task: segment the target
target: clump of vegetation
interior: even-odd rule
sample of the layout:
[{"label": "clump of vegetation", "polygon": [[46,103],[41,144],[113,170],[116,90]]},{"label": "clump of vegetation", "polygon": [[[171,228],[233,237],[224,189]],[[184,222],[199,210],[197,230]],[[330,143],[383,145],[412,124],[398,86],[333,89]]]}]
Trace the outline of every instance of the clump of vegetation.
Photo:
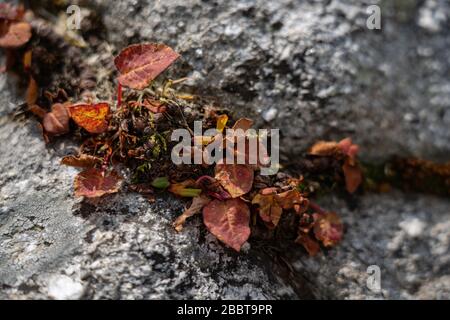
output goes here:
[{"label": "clump of vegetation", "polygon": [[[168,192],[178,197],[191,199],[190,205],[173,223],[175,230],[181,232],[187,219],[197,214],[202,214],[205,227],[223,243],[238,251],[254,232],[262,227],[269,233],[279,227],[281,221],[288,218],[290,228],[296,230],[296,242],[302,245],[310,255],[316,255],[321,247],[333,247],[339,243],[343,235],[343,223],[337,214],[320,208],[313,200],[323,186],[340,189],[349,194],[357,192],[363,181],[363,172],[369,173],[357,160],[358,147],[348,138],[338,142],[320,141],[311,147],[308,153],[297,161],[297,175],[282,173],[272,176],[260,175],[260,165],[242,164],[222,164],[176,165],[171,160],[171,151],[174,144],[170,138],[173,131],[182,128],[192,131],[194,121],[202,120],[204,129],[216,128],[220,133],[227,128],[249,130],[254,122],[250,119],[234,119],[227,111],[209,104],[200,97],[178,92],[174,87],[186,79],[162,81],[160,75],[181,56],[164,44],[149,43],[133,45],[126,48],[113,60],[119,74],[117,78],[117,96],[106,101],[96,101],[92,96],[84,94],[81,100],[74,102],[64,88],[59,87],[55,92],[42,91],[36,70],[45,62],[33,58],[36,49],[28,43],[32,36],[30,23],[23,20],[23,9],[3,4],[0,8],[0,47],[6,48],[11,56],[23,56],[6,67],[20,72],[28,77],[28,87],[26,95],[26,109],[40,119],[44,137],[47,142],[60,135],[72,134],[80,143],[78,153],[66,156],[61,160],[62,164],[81,168],[81,172],[75,177],[74,188],[75,197],[96,198],[119,192],[122,188],[141,193],[151,201],[159,192]],[[125,165],[131,173],[131,179],[125,179],[117,169]],[[217,137],[202,137],[202,149],[214,142]],[[72,85],[69,89],[76,92],[77,88]]]}]

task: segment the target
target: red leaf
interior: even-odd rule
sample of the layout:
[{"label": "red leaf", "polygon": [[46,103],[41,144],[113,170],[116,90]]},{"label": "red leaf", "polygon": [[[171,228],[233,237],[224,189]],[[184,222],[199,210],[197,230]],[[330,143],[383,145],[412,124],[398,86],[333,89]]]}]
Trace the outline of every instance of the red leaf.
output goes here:
[{"label": "red leaf", "polygon": [[336,213],[332,212],[328,212],[324,214],[315,214],[316,220],[314,226],[314,233],[316,238],[322,242],[325,247],[329,247],[334,246],[342,239],[343,233],[343,226],[340,217]]},{"label": "red leaf", "polygon": [[84,196],[89,198],[93,198],[100,197],[104,195],[118,192],[122,179],[118,174],[114,171],[107,173],[95,168],[91,168],[80,173],[75,177],[74,186],[75,192],[75,196],[79,197]]},{"label": "red leaf", "polygon": [[350,158],[347,158],[344,163],[342,167],[344,173],[346,186],[346,190],[350,193],[354,193],[362,182],[362,173],[360,168],[358,164],[351,165],[350,162],[351,164]]},{"label": "red leaf", "polygon": [[114,62],[121,75],[118,78],[119,82],[124,86],[134,89],[141,90],[148,86],[151,82],[154,79],[174,62],[180,55],[174,51],[169,47],[163,44],[149,43],[151,44],[139,44],[130,46],[126,48],[115,58]]},{"label": "red leaf", "polygon": [[90,105],[86,104],[75,105],[69,107],[70,115],[75,122],[80,126],[87,130],[88,132],[96,134],[98,133],[102,133],[107,130],[108,126],[108,122],[107,117],[110,111],[109,103],[98,103]]},{"label": "red leaf", "polygon": [[215,168],[215,178],[232,197],[235,198],[239,197],[247,193],[251,190],[253,183],[254,174],[253,169],[246,165],[237,165],[217,164]]},{"label": "red leaf", "polygon": [[193,198],[191,206],[183,212],[183,214],[178,217],[173,224],[174,228],[179,232],[182,231],[184,223],[185,223],[186,219],[196,214],[201,212],[202,208],[210,202],[211,200],[210,198],[206,196],[201,195],[194,198]]},{"label": "red leaf", "polygon": [[54,135],[60,135],[69,132],[69,118],[70,120],[69,114],[67,110],[67,104],[56,103],[52,107],[52,111],[46,114],[43,119],[43,125],[45,132]]},{"label": "red leaf", "polygon": [[15,48],[20,47],[28,42],[32,36],[30,23],[24,22],[11,22],[4,20],[0,22],[0,47],[7,48]]},{"label": "red leaf", "polygon": [[230,199],[225,201],[213,200],[203,208],[203,220],[208,230],[221,241],[235,250],[240,251],[241,246],[246,242],[250,235],[250,229],[249,225],[250,219],[250,212],[246,203],[240,199]]},{"label": "red leaf", "polygon": [[24,7],[20,5],[21,6],[15,6],[11,4],[5,3],[0,3],[0,19],[13,20],[20,20],[22,19],[25,12]]}]

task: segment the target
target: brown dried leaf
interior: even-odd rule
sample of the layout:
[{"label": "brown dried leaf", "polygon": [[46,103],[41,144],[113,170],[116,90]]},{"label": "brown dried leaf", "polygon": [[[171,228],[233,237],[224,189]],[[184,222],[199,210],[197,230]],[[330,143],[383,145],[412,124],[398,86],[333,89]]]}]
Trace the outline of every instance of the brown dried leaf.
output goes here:
[{"label": "brown dried leaf", "polygon": [[141,90],[147,87],[151,82],[154,79],[174,62],[180,55],[174,51],[169,47],[163,44],[149,43],[151,44],[139,44],[130,46],[126,48],[115,58],[114,62],[121,75],[120,75],[118,79],[121,85],[134,89]]},{"label": "brown dried leaf", "polygon": [[71,106],[69,107],[70,115],[75,122],[86,130],[91,133],[97,134],[102,133],[107,130],[108,126],[108,116],[110,111],[110,107],[108,103],[99,103],[95,104],[82,104]]},{"label": "brown dried leaf", "polygon": [[146,99],[142,104],[143,106],[153,113],[162,113],[166,112],[167,108],[163,103],[153,99]]},{"label": "brown dried leaf", "polygon": [[330,247],[334,246],[341,241],[343,234],[343,226],[342,222],[340,218],[336,213],[332,212],[328,212],[324,214],[315,214],[314,233],[315,237],[322,242],[325,247]]},{"label": "brown dried leaf", "polygon": [[75,196],[80,197],[82,196],[90,198],[95,198],[100,197],[107,194],[115,193],[119,191],[122,179],[117,172],[113,171],[108,173],[101,170],[95,168],[91,168],[79,173],[75,178],[74,185],[75,192]]},{"label": "brown dried leaf", "polygon": [[213,200],[203,208],[203,217],[204,223],[209,231],[221,241],[235,250],[240,251],[241,246],[246,242],[250,235],[250,229],[249,225],[250,221],[250,212],[246,203],[240,199],[230,199],[225,201]]},{"label": "brown dried leaf", "polygon": [[237,165],[217,164],[215,168],[215,178],[232,197],[235,198],[239,197],[247,193],[251,190],[253,184],[254,172],[252,168],[246,165]]},{"label": "brown dried leaf", "polygon": [[184,211],[182,215],[181,215],[174,221],[173,226],[174,227],[176,231],[181,232],[186,219],[198,213],[200,213],[204,206],[205,206],[212,200],[208,197],[203,195],[199,195],[201,196],[194,197],[192,201],[192,203],[189,208]]},{"label": "brown dried leaf", "polygon": [[91,168],[98,164],[102,164],[102,160],[99,158],[94,156],[83,154],[82,154],[78,156],[69,155],[62,158],[61,163],[62,164],[64,165],[76,167]]},{"label": "brown dried leaf", "polygon": [[298,236],[295,241],[297,243],[302,245],[306,250],[310,256],[314,256],[317,255],[320,250],[320,246],[319,243],[312,238],[307,233],[299,232]]},{"label": "brown dried leaf", "polygon": [[69,132],[69,122],[70,118],[69,113],[67,110],[68,104],[63,104],[57,103],[52,106],[52,111],[46,114],[43,119],[43,126],[46,133],[53,135],[60,135]]},{"label": "brown dried leaf", "polygon": [[261,218],[266,224],[270,228],[275,228],[278,224],[281,217],[282,212],[282,208],[277,200],[277,194],[258,194],[252,199],[252,204],[259,204],[259,214]]},{"label": "brown dried leaf", "polygon": [[304,211],[308,209],[309,203],[308,199],[304,197],[303,196],[298,190],[294,189],[292,190],[286,191],[277,195],[277,199],[283,209],[295,209],[297,213],[303,213]]},{"label": "brown dried leaf", "polygon": [[242,118],[238,120],[237,120],[232,128],[234,130],[243,129],[241,130],[246,131],[252,127],[253,123],[254,122],[250,119],[246,118]]},{"label": "brown dried leaf", "polygon": [[16,22],[0,21],[0,47],[7,48],[16,48],[20,47],[28,42],[32,36],[30,23],[24,22]]},{"label": "brown dried leaf", "polygon": [[319,141],[312,146],[309,151],[309,154],[313,155],[324,156],[332,156],[336,154],[340,150],[339,147],[338,143],[334,142],[335,141],[330,142],[326,141]]}]

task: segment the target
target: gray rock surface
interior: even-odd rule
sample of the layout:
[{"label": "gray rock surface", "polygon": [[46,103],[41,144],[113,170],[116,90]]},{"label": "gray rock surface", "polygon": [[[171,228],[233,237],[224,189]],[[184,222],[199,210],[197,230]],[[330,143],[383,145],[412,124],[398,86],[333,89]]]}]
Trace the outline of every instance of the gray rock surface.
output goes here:
[{"label": "gray rock surface", "polygon": [[[317,139],[338,139],[349,136],[364,147],[364,157],[378,159],[394,154],[409,154],[428,158],[448,160],[450,148],[450,85],[448,77],[450,70],[450,6],[447,0],[362,1],[358,0],[307,0],[301,1],[283,0],[275,1],[253,0],[240,1],[190,0],[157,1],[147,0],[108,1],[94,0],[103,13],[103,21],[108,31],[107,37],[117,51],[128,44],[144,41],[164,42],[172,46],[184,56],[177,66],[177,76],[190,76],[192,87],[204,94],[218,97],[220,102],[242,113],[255,115],[260,125],[281,129],[285,150],[295,153],[304,150]],[[381,5],[382,30],[369,30],[365,24],[368,18],[367,7],[373,4]]]},{"label": "gray rock surface", "polygon": [[[10,115],[3,115],[0,119],[0,161],[1,165],[0,184],[0,298],[24,299],[33,298],[44,299],[48,298],[61,299],[71,298],[162,299],[174,298],[183,299],[245,299],[292,298],[297,297],[291,288],[265,270],[268,264],[256,261],[257,257],[234,253],[220,245],[217,240],[200,227],[201,221],[197,220],[181,234],[177,234],[170,224],[183,210],[183,204],[171,198],[161,198],[153,205],[139,195],[126,193],[106,198],[96,205],[74,200],[72,182],[77,170],[59,165],[61,155],[75,147],[68,141],[61,141],[47,148],[34,120],[13,119]],[[8,102],[4,93],[9,91],[4,84],[0,100],[3,104]]]},{"label": "gray rock surface", "polygon": [[[283,252],[281,263],[250,243],[241,255],[225,248],[206,232],[199,217],[192,219],[181,234],[174,232],[170,224],[182,210],[183,204],[169,197],[160,198],[154,205],[135,194],[121,194],[107,198],[94,205],[75,200],[72,195],[72,183],[76,170],[59,165],[59,158],[76,146],[64,139],[46,147],[33,119],[12,118],[11,113],[21,101],[14,87],[2,73],[0,80],[0,298],[78,299],[97,298],[147,299],[152,298],[237,299],[344,298],[361,299],[450,298],[450,203],[448,199],[395,193],[362,196],[356,210],[350,211],[342,200],[332,197],[322,200],[323,206],[341,213],[347,228],[342,245],[316,258],[309,258],[301,247],[294,246]],[[258,117],[260,126],[282,127],[283,143],[291,153],[302,151],[317,138],[338,138],[350,135],[361,145],[367,158],[384,158],[391,154],[415,154],[437,159],[449,158],[450,88],[448,77],[450,61],[449,6],[447,1],[383,1],[383,31],[372,31],[365,29],[367,1],[181,1],[95,1],[86,1],[100,7],[113,51],[128,44],[145,40],[168,43],[184,55],[172,72],[174,77],[189,75],[192,90],[219,98],[220,102],[242,113]],[[369,265],[380,266],[382,293],[371,292],[366,285]]]}]

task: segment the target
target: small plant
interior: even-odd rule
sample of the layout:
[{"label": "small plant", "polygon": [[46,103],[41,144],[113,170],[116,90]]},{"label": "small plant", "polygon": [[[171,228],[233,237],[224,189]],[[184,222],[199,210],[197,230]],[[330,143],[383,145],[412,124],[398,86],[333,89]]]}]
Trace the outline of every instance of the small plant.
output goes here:
[{"label": "small plant", "polygon": [[[174,130],[182,128],[192,131],[194,121],[201,120],[205,129],[215,128],[221,133],[227,128],[249,130],[254,122],[250,119],[242,118],[235,121],[227,111],[211,105],[198,96],[179,92],[173,87],[186,79],[160,81],[159,75],[181,56],[166,45],[153,43],[137,44],[126,48],[113,60],[118,72],[117,98],[110,97],[109,101],[95,101],[90,97],[78,102],[71,101],[64,89],[59,87],[55,94],[42,92],[32,73],[33,46],[24,47],[32,37],[30,23],[23,21],[24,9],[0,3],[0,47],[8,49],[8,56],[23,55],[18,67],[28,78],[26,97],[27,110],[40,118],[45,140],[49,141],[58,135],[72,134],[80,143],[79,153],[66,156],[61,160],[61,164],[78,167],[83,170],[75,177],[74,188],[75,197],[97,198],[118,192],[122,189],[140,193],[153,202],[155,195],[166,191],[177,197],[192,199],[190,205],[173,223],[174,229],[180,233],[188,218],[202,213],[204,225],[218,240],[239,252],[243,244],[262,227],[269,235],[279,229],[283,221],[288,221],[289,227],[297,233],[293,240],[302,245],[312,257],[320,251],[320,244],[324,247],[335,247],[343,237],[343,223],[337,214],[321,208],[312,200],[327,189],[344,191],[348,194],[354,194],[362,184],[364,171],[372,187],[382,183],[372,179],[371,172],[357,161],[358,148],[349,137],[339,142],[319,141],[310,148],[308,153],[296,159],[293,171],[301,173],[293,176],[283,172],[273,176],[260,175],[261,164],[249,164],[247,150],[244,155],[246,162],[239,164],[220,163],[216,164],[177,165],[172,162],[170,155],[173,145],[170,136]],[[426,169],[444,179],[443,185],[448,187],[448,166],[440,169],[427,163]],[[202,149],[221,137],[200,137]],[[125,179],[120,173],[120,166],[126,166],[131,173],[131,179]],[[38,104],[44,99],[48,99],[50,108]],[[232,148],[231,153],[237,156],[238,150]]]}]

